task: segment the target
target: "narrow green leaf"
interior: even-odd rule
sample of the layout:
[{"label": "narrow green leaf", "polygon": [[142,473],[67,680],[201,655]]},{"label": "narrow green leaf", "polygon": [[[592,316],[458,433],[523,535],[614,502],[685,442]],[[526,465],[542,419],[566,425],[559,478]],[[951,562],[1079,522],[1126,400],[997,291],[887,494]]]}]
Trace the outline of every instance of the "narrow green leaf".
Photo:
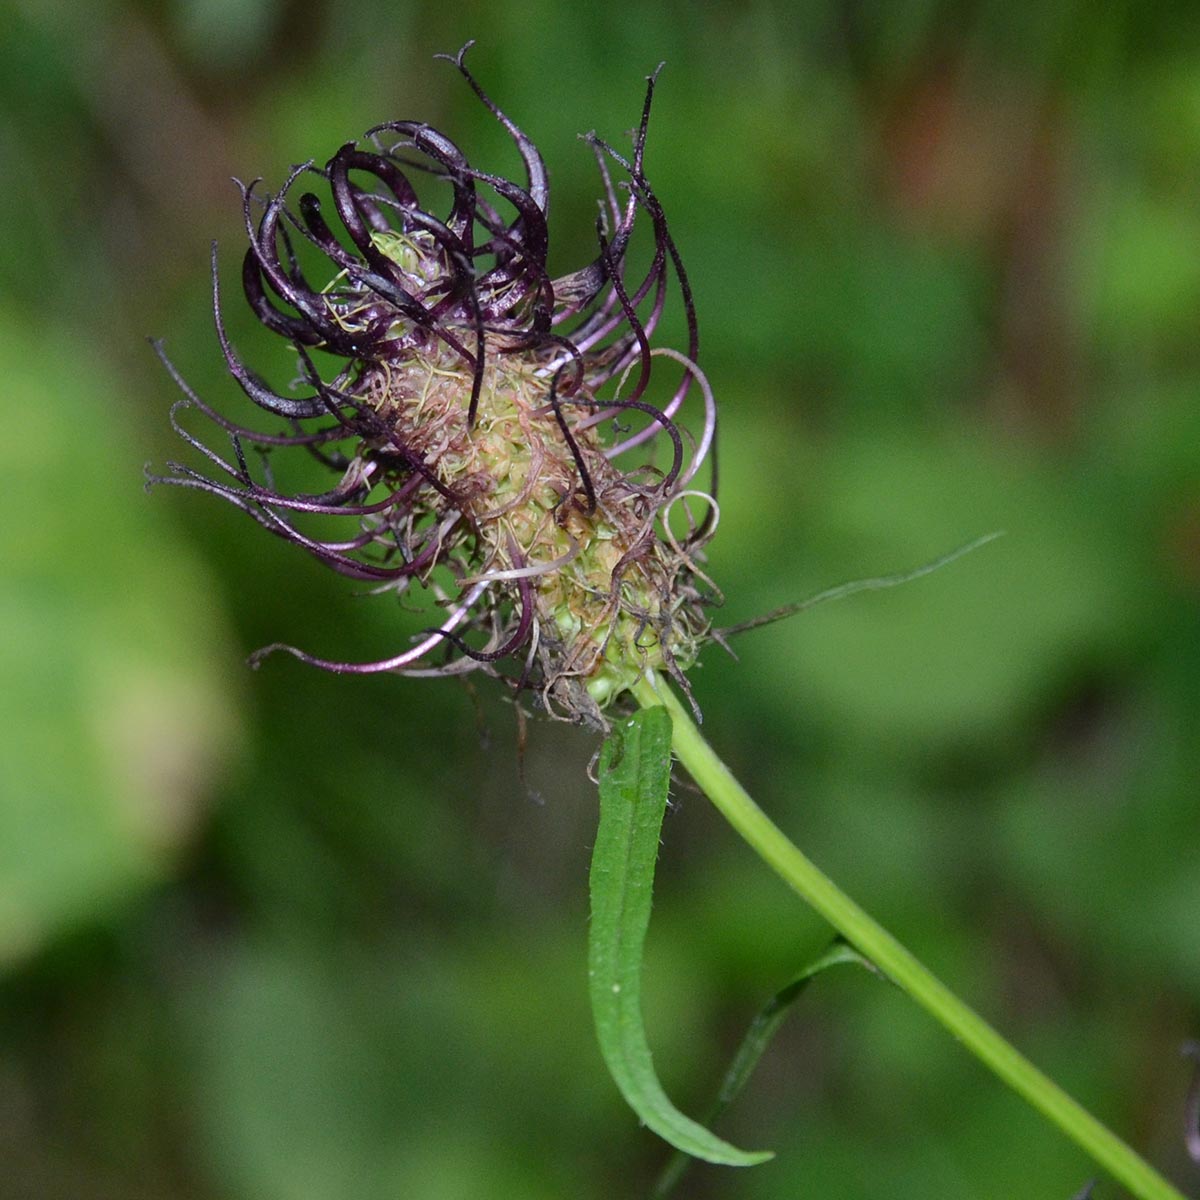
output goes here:
[{"label": "narrow green leaf", "polygon": [[653,880],[671,767],[671,719],[664,709],[655,707],[642,711],[614,729],[602,748],[599,768],[600,818],[590,871],[591,921],[589,936],[589,984],[594,1019],[602,1055],[621,1093],[645,1125],[681,1151],[713,1163],[737,1166],[755,1165],[773,1156],[768,1152],[745,1152],[723,1141],[673,1107],[655,1075],[642,1018],[640,1000],[641,966],[652,901]]},{"label": "narrow green leaf", "polygon": [[[878,974],[872,963],[839,937],[819,956],[804,966],[755,1016],[723,1080],[717,1096],[705,1119],[709,1124],[720,1116],[741,1091],[775,1033],[794,1004],[814,977],[830,967],[841,964],[854,964]],[[666,1165],[656,1184],[652,1195],[657,1200],[668,1195],[687,1168],[689,1159],[677,1153]]]},{"label": "narrow green leaf", "polygon": [[995,531],[976,538],[957,548],[917,567],[892,575],[854,580],[828,588],[801,601],[789,604],[736,625],[715,630],[722,636],[728,637],[770,624],[804,612],[827,602],[839,600],[864,591],[885,590],[906,584],[933,573],[1004,535],[1003,531]]},{"label": "narrow green leaf", "polygon": [[843,964],[857,965],[877,973],[873,964],[841,938],[837,938],[824,952],[800,970],[755,1016],[725,1076],[709,1119],[714,1119],[725,1110],[741,1091],[771,1040],[793,1005],[813,978],[832,966]]}]

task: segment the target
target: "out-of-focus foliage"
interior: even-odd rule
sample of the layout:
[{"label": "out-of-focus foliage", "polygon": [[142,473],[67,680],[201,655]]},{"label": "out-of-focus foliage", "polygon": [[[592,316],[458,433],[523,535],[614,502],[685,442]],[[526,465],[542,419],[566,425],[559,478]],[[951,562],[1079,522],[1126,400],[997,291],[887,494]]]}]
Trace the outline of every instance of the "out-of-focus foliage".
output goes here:
[{"label": "out-of-focus foliage", "polygon": [[[17,963],[54,936],[139,891],[163,873],[164,865],[196,831],[200,808],[213,795],[214,769],[225,758],[235,736],[234,696],[219,659],[231,649],[211,600],[212,585],[191,554],[136,491],[110,486],[139,468],[123,419],[112,416],[118,394],[103,368],[87,366],[77,345],[54,346],[49,331],[9,312],[0,317],[0,355],[5,425],[26,431],[1,451],[10,520],[3,525],[0,654],[5,684],[0,719],[5,730],[4,799],[0,814],[0,966]],[[53,361],[56,384],[47,390],[42,367]]]},{"label": "out-of-focus foliage", "polygon": [[[238,176],[269,181],[387,118],[427,118],[497,171],[516,169],[513,149],[450,67],[431,58],[474,37],[473,68],[541,147],[552,170],[554,268],[568,271],[590,256],[598,183],[580,131],[616,138],[637,122],[645,74],[665,58],[646,160],[699,298],[704,364],[722,404],[722,524],[710,560],[731,624],[842,580],[910,568],[992,528],[1007,536],[937,575],[745,635],[736,664],[711,648],[693,677],[709,735],[758,798],[814,857],[1065,1084],[1193,1192],[1200,1184],[1178,1138],[1186,1076],[1177,1046],[1200,1022],[1200,15],[1185,4],[975,3],[481,4],[5,0],[0,43],[0,410],[5,418],[0,569],[0,1196],[206,1200],[595,1198],[644,1192],[667,1154],[622,1105],[595,1050],[585,994],[586,872],[597,802],[586,775],[593,737],[532,722],[522,761],[512,710],[490,686],[326,677],[283,659],[246,672],[243,654],[279,638],[339,657],[376,657],[395,647],[395,606],[350,589],[215,501],[142,489],[141,465],[184,453],[166,421],[173,391],[143,340],[159,335],[194,386],[230,413],[245,401],[221,373],[207,306],[207,245],[219,238],[230,329],[245,357],[276,375],[294,366],[238,302]],[[836,972],[813,985],[718,1133],[778,1155],[753,1171],[694,1168],[687,1196],[760,1199],[1070,1196],[1091,1168],[889,988]],[[683,785],[665,827],[644,997],[658,1075],[684,1109],[701,1110],[751,1014],[827,936]]]}]

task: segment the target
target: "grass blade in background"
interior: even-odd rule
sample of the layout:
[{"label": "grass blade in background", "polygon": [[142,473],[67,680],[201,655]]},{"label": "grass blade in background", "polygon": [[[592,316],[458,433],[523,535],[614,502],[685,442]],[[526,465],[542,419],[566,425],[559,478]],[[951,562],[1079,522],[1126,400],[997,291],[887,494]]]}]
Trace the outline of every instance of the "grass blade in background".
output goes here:
[{"label": "grass blade in background", "polygon": [[[705,1119],[710,1124],[718,1118],[742,1090],[780,1025],[811,980],[828,968],[840,964],[856,964],[877,973],[872,963],[839,937],[822,954],[802,968],[756,1015],[745,1035],[723,1080],[717,1096]],[[672,1191],[689,1164],[688,1156],[679,1152],[669,1161],[658,1179],[652,1194],[655,1200],[660,1200]]]},{"label": "grass blade in background", "polygon": [[673,1107],[656,1077],[642,1019],[640,1000],[641,965],[652,900],[653,879],[671,768],[671,719],[664,709],[652,707],[615,726],[602,748],[599,768],[600,818],[590,872],[591,920],[589,935],[589,989],[599,1044],[609,1070],[624,1098],[648,1127],[679,1150],[712,1163],[739,1166],[755,1165],[772,1157],[769,1152],[744,1152],[720,1139]]}]

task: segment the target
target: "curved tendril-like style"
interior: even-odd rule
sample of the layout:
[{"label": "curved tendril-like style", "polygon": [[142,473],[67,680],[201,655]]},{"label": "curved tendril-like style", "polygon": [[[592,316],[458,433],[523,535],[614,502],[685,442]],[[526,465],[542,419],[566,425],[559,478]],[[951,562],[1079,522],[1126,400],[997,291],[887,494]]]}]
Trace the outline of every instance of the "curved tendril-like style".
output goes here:
[{"label": "curved tendril-like style", "polygon": [[[711,630],[703,608],[717,593],[702,572],[702,546],[715,527],[716,404],[696,361],[699,337],[691,289],[660,203],[643,170],[656,71],[648,79],[641,119],[628,158],[592,132],[585,136],[599,167],[603,195],[595,258],[578,271],[553,279],[548,273],[550,191],[546,167],[534,143],[490,98],[464,63],[469,43],[447,59],[512,139],[525,170],[521,184],[476,167],[449,137],[419,120],[385,121],[337,151],[325,165],[298,164],[273,195],[239,183],[248,245],[241,269],[242,290],[259,321],[292,345],[298,361],[297,392],[278,390],[247,367],[232,346],[222,315],[214,245],[213,305],[218,345],[228,372],[250,402],[284,427],[260,432],[223,416],[198,397],[154,343],[183,397],[172,411],[173,426],[216,475],[173,463],[160,481],[217,495],[335,570],[440,609],[440,619],[402,652],[371,663],[344,663],[281,645],[266,647],[252,661],[278,650],[338,673],[449,675],[482,669],[534,694],[556,715],[604,726],[603,708],[652,668],[680,680]],[[274,480],[267,457],[298,446],[339,480],[304,491],[284,491]],[[683,351],[652,342],[670,293],[680,297],[689,337]],[[229,453],[217,453],[181,423],[192,409],[229,436]],[[653,248],[640,266],[629,261],[638,218],[647,219]],[[677,423],[695,383],[701,398],[697,435]],[[692,483],[706,460],[714,465],[712,492],[698,494]],[[445,209],[424,198],[439,187],[449,189]],[[692,500],[706,505],[702,521],[691,517]],[[667,522],[677,501],[676,532]]]}]

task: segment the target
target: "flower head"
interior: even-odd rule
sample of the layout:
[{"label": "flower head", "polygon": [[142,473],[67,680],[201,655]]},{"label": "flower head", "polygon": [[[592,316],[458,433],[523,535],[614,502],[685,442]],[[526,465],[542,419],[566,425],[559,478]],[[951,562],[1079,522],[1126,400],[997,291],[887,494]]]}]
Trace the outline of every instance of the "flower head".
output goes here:
[{"label": "flower head", "polygon": [[[176,409],[196,408],[229,433],[230,453],[218,454],[176,422],[176,428],[216,469],[216,478],[179,463],[161,480],[218,494],[335,570],[436,609],[437,623],[399,653],[372,663],[332,662],[286,646],[271,646],[333,671],[448,675],[483,669],[536,692],[554,714],[603,725],[602,710],[648,669],[664,669],[680,681],[710,627],[703,610],[717,596],[700,569],[701,549],[715,527],[715,406],[696,362],[699,339],[687,276],[643,166],[654,74],[629,156],[589,133],[604,189],[594,261],[556,280],[547,273],[549,187],[545,166],[534,144],[487,96],[463,63],[469,44],[451,60],[513,141],[525,166],[523,185],[477,169],[448,137],[420,121],[389,121],[339,150],[325,166],[297,165],[274,196],[240,185],[249,244],[242,270],[243,291],[260,321],[295,347],[303,395],[275,391],[238,359],[224,329],[213,255],[214,308],[218,338],[229,372],[254,404],[285,424],[266,434],[232,423],[197,397],[163,357],[184,394]],[[338,477],[325,492],[291,494],[276,485],[265,454],[301,447]],[[651,345],[674,281],[680,291],[688,334],[687,352]],[[631,247],[638,218],[650,225],[649,262],[633,267]],[[694,435],[678,423],[685,401],[700,414]],[[707,458],[714,477],[702,492],[693,483]],[[444,189],[438,212],[420,196],[430,186]],[[259,448],[264,466],[252,472],[245,446]],[[320,276],[300,262],[318,250]],[[347,529],[329,537],[330,518],[343,518]],[[312,179],[331,204],[301,186]]]}]

